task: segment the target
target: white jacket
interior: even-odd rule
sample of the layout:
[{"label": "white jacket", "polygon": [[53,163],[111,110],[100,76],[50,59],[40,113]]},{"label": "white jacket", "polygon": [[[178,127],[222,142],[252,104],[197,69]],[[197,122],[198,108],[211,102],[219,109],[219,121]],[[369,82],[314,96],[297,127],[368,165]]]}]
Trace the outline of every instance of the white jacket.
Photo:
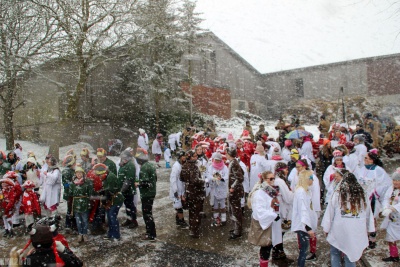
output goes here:
[{"label": "white jacket", "polygon": [[178,196],[183,196],[185,191],[185,185],[184,183],[180,181],[180,176],[182,168],[182,165],[178,162],[180,161],[177,161],[173,164],[170,176],[170,193],[169,195],[171,199],[175,199],[174,194],[176,191],[178,194]]},{"label": "white jacket", "polygon": [[291,231],[295,232],[296,231],[300,231],[307,232],[305,226],[308,226],[315,232],[317,228],[317,223],[318,219],[315,211],[311,209],[311,192],[306,192],[302,186],[296,189],[294,196],[292,215]]},{"label": "white jacket", "polygon": [[261,173],[265,171],[272,171],[265,157],[258,154],[255,154],[251,156],[250,161],[250,191],[251,191],[256,183],[260,180],[258,176]]},{"label": "white jacket", "polygon": [[291,219],[292,208],[293,204],[294,193],[289,188],[284,180],[276,176],[275,180],[274,185],[279,187],[279,192],[278,199],[280,203],[279,210],[281,219]]},{"label": "white jacket", "polygon": [[386,229],[386,236],[385,241],[391,242],[395,242],[400,240],[400,189],[393,189],[393,187],[390,187],[385,195],[383,203],[383,208],[388,208],[392,207],[397,211],[392,211],[389,216],[385,217],[381,225],[380,229]]},{"label": "white jacket", "polygon": [[308,141],[304,142],[299,152],[301,156],[307,156],[307,158],[313,162],[315,162],[315,159],[313,153],[313,149],[311,141]]},{"label": "white jacket", "polygon": [[147,152],[149,148],[149,140],[147,135],[145,132],[144,137],[141,135],[139,135],[138,140],[138,146],[146,150]]},{"label": "white jacket", "polygon": [[253,193],[252,198],[252,211],[253,209],[252,217],[259,222],[262,229],[264,230],[268,228],[268,227],[272,225],[272,245],[274,246],[278,244],[282,243],[282,235],[281,220],[275,221],[277,214],[271,206],[272,199],[263,189],[259,189]]},{"label": "white jacket", "polygon": [[250,185],[249,174],[247,168],[247,167],[238,157],[237,159],[244,173],[243,188],[245,193],[249,193],[250,191]]},{"label": "white jacket", "polygon": [[41,175],[43,190],[40,197],[40,202],[44,203],[48,208],[49,208],[54,205],[59,203],[61,190],[61,173],[59,169],[54,169],[53,171],[49,172],[47,172],[47,175],[43,173]]},{"label": "white jacket", "polygon": [[[311,194],[311,198],[314,211],[319,212],[321,211],[320,194],[320,189],[319,180],[315,173],[313,175],[313,183],[311,187],[312,188],[309,188]],[[291,190],[294,192],[298,183],[298,174],[297,169],[293,169],[291,173],[291,176],[293,172],[293,177],[291,181]]]},{"label": "white jacket", "polygon": [[375,232],[374,220],[368,199],[366,199],[366,209],[353,214],[348,210],[345,211],[341,209],[341,202],[339,198],[339,192],[335,191],[326,209],[321,225],[325,233],[328,233],[327,239],[328,243],[346,254],[351,262],[355,262],[360,259],[364,250],[368,245],[368,232]]},{"label": "white jacket", "polygon": [[153,142],[152,147],[152,153],[155,154],[162,154],[161,146],[160,145],[157,139],[156,138]]},{"label": "white jacket", "polygon": [[[226,199],[228,195],[229,170],[225,165],[222,170],[219,170],[215,169],[211,164],[207,171],[205,178],[206,183],[209,183],[209,185],[211,189],[210,196],[219,199]],[[215,173],[219,173],[224,181],[216,181],[213,177]]]}]

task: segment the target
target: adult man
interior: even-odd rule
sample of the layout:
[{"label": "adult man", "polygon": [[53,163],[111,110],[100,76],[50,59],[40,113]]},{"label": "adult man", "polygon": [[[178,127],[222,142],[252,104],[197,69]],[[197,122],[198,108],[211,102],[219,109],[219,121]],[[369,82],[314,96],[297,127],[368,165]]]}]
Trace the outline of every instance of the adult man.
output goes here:
[{"label": "adult man", "polygon": [[328,133],[330,128],[330,122],[327,120],[325,115],[321,115],[320,118],[320,122],[318,128],[325,139],[326,138],[328,137]]},{"label": "adult man", "polygon": [[106,157],[107,153],[103,148],[98,148],[96,154],[98,159],[98,163],[101,163],[107,166],[109,171],[110,172],[115,173],[113,174],[117,175],[117,171],[116,164],[111,160]]},{"label": "adult man", "polygon": [[135,156],[137,161],[140,166],[139,178],[139,182],[134,184],[140,188],[140,194],[142,206],[142,212],[144,221],[146,225],[146,233],[141,240],[146,240],[154,242],[156,237],[156,230],[154,220],[152,213],[153,204],[156,194],[156,187],[157,177],[156,168],[153,164],[148,161],[148,157],[144,153],[140,153]]},{"label": "adult man", "polygon": [[73,229],[77,229],[72,207],[73,203],[73,198],[69,196],[69,188],[75,174],[76,161],[75,156],[70,154],[65,157],[63,161],[63,165],[65,166],[64,170],[62,172],[62,183],[64,187],[64,190],[63,199],[67,201],[67,213],[65,223],[65,228],[66,232],[69,232],[73,227]]},{"label": "adult man", "polygon": [[134,203],[134,196],[136,193],[135,180],[136,182],[136,169],[134,164],[132,160],[132,155],[130,151],[124,150],[120,156],[121,159],[119,164],[120,166],[118,173],[118,178],[123,184],[121,191],[124,197],[124,202],[126,209],[126,214],[130,217],[121,226],[127,227],[131,229],[138,227],[136,212],[136,207]]},{"label": "adult man", "polygon": [[[250,141],[253,142],[254,140],[254,136],[252,126],[250,125],[250,121],[246,121],[246,123],[244,127],[243,128],[243,133],[246,129],[246,132],[247,130],[250,136]],[[241,137],[244,135],[242,134],[240,137]]]},{"label": "adult man", "polygon": [[234,229],[230,233],[229,239],[232,240],[241,237],[242,233],[242,217],[241,200],[244,194],[243,183],[244,177],[244,173],[242,168],[236,158],[237,154],[237,150],[233,148],[229,148],[226,154],[227,158],[230,162],[229,167],[229,180],[228,184],[229,190],[229,206],[230,210],[231,218],[234,224]]}]

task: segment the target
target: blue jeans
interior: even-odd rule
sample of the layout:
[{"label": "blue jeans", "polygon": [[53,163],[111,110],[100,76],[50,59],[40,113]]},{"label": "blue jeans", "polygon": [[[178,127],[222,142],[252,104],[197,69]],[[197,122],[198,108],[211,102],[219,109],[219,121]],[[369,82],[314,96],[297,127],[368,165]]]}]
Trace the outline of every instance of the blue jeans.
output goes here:
[{"label": "blue jeans", "polygon": [[88,226],[88,212],[75,212],[75,217],[78,230],[78,233],[81,235],[85,235],[87,234]]},{"label": "blue jeans", "polygon": [[[331,245],[330,247],[331,267],[341,267],[341,258],[342,252],[333,246]],[[350,262],[350,261],[347,256],[347,255],[344,254],[344,257],[345,267],[356,267],[356,262]]]},{"label": "blue jeans", "polygon": [[305,261],[307,256],[307,252],[309,247],[309,241],[310,237],[308,233],[306,232],[300,231],[296,231],[300,247],[299,255],[298,260],[298,266],[300,267],[304,267],[305,265]]},{"label": "blue jeans", "polygon": [[121,206],[119,206],[114,205],[109,208],[111,209],[106,210],[107,217],[109,230],[107,236],[111,238],[119,239],[120,238],[120,234],[119,223],[117,217],[120,207]]}]

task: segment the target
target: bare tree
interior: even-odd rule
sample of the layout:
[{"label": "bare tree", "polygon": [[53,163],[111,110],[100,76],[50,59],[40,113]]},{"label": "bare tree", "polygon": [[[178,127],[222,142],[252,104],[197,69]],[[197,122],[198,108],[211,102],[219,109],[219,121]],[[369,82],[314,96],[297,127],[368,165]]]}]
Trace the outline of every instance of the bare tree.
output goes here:
[{"label": "bare tree", "polygon": [[77,118],[80,99],[85,90],[86,83],[91,72],[98,66],[110,60],[114,60],[116,56],[112,56],[110,52],[113,48],[127,44],[134,32],[133,17],[135,13],[135,5],[138,0],[76,0],[72,1],[66,0],[29,0],[45,11],[51,17],[55,20],[57,25],[62,31],[65,37],[65,42],[63,46],[66,55],[65,59],[76,65],[78,69],[77,74],[77,83],[74,91],[68,93],[68,105],[66,117],[72,119]]},{"label": "bare tree", "polygon": [[57,37],[58,30],[52,19],[43,14],[33,5],[26,1],[18,1],[0,0],[0,99],[0,107],[3,113],[6,142],[6,149],[11,150],[14,144],[14,124],[13,119],[15,109],[24,104],[23,100],[18,103],[16,100],[20,87],[20,83],[32,68],[47,58],[53,53],[52,44],[57,41]]}]

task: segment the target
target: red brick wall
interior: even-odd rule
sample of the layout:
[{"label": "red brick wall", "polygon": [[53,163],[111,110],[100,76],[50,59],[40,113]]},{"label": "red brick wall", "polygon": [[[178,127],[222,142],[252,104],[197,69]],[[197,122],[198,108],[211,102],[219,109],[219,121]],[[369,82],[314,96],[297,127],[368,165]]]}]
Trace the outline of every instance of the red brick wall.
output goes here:
[{"label": "red brick wall", "polygon": [[395,57],[391,58],[387,58],[372,60],[367,62],[367,70],[368,90],[368,94],[374,96],[379,95],[383,95],[400,94],[400,57]]},{"label": "red brick wall", "polygon": [[[215,115],[222,118],[227,119],[231,117],[231,94],[230,90],[221,88],[212,87],[208,87],[200,85],[195,85],[197,86],[192,86],[193,104],[193,110],[202,113],[210,115]],[[180,85],[184,92],[190,94],[189,84],[185,83]]]}]

